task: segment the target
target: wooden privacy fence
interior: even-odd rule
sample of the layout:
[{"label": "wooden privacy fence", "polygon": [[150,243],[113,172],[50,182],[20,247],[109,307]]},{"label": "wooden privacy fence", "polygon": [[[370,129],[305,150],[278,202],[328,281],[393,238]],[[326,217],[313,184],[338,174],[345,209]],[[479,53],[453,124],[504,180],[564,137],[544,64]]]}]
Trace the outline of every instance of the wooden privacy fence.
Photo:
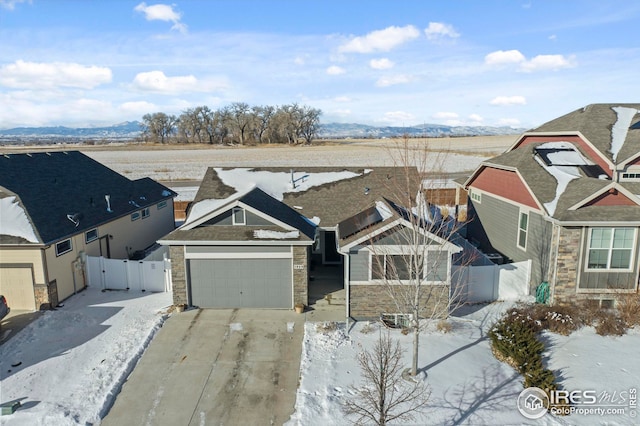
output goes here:
[{"label": "wooden privacy fence", "polygon": [[514,300],[521,296],[529,295],[529,284],[531,277],[531,260],[520,262],[500,265],[474,266],[466,266],[452,265],[452,293],[457,300],[466,303],[474,303],[489,302],[499,300]]},{"label": "wooden privacy fence", "polygon": [[151,261],[146,261],[115,259],[107,259],[103,257],[95,257],[87,256],[86,269],[87,285],[110,290],[135,290],[155,292],[162,292],[171,291],[171,265],[169,260]]}]

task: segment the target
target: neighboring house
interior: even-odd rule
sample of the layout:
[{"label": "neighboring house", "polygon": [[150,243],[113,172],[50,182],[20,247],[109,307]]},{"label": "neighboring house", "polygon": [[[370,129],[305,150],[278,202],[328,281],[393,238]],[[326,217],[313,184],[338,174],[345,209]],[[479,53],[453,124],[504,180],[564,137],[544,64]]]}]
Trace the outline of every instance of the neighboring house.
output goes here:
[{"label": "neighboring house", "polygon": [[534,265],[531,286],[531,292],[542,282],[549,282],[551,303],[562,303],[585,299],[592,299],[611,307],[618,292],[634,292],[638,290],[640,207],[640,104],[593,104],[560,117],[524,134],[504,154],[483,162],[463,184],[469,193],[467,237],[486,252],[498,252],[510,261],[532,260]]},{"label": "neighboring house", "polygon": [[[308,304],[311,269],[315,266],[334,265],[344,271],[338,284],[346,290],[348,317],[372,317],[393,307],[381,299],[377,280],[350,275],[363,272],[366,267],[360,260],[357,273],[350,266],[351,251],[355,257],[366,246],[368,238],[381,237],[404,226],[397,210],[375,227],[381,233],[369,234],[370,228],[357,230],[358,239],[342,234],[346,223],[366,214],[382,200],[413,199],[420,189],[420,178],[416,168],[384,167],[370,169],[325,167],[279,168],[208,168],[184,225],[160,240],[160,244],[170,246],[174,303],[206,307],[238,308],[243,307],[292,308],[297,303]],[[444,244],[447,260],[439,273],[450,270],[451,254],[458,249],[451,244]],[[365,281],[371,283],[370,292],[362,292],[350,285],[353,281],[364,289]]]},{"label": "neighboring house", "polygon": [[103,256],[109,258],[128,258],[138,251],[143,250],[154,244],[157,239],[174,229],[173,198],[176,194],[164,186],[148,178],[132,181],[78,151],[63,152],[11,154],[0,155],[0,292],[11,300],[12,308],[31,310],[53,307],[86,286],[83,267],[85,256]]}]

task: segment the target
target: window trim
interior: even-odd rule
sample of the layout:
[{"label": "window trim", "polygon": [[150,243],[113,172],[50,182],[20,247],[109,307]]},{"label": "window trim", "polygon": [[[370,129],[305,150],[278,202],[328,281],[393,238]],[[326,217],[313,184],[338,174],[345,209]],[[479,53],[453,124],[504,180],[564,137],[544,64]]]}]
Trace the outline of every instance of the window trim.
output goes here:
[{"label": "window trim", "polygon": [[[240,207],[233,207],[232,210],[232,224],[235,225],[246,225],[246,212],[244,208]],[[242,222],[237,222],[236,219],[236,212],[242,212]]]},{"label": "window trim", "polygon": [[[73,244],[71,238],[70,238],[63,240],[56,243],[55,247],[56,257],[58,257],[72,251],[73,249]],[[63,251],[59,251],[59,246],[64,243],[68,243],[69,247],[67,250]]]},{"label": "window trim", "polygon": [[[609,273],[614,272],[634,272],[634,263],[637,241],[638,228],[630,227],[590,227],[587,236],[586,247],[585,272],[605,272]],[[608,248],[594,248],[594,250],[607,250],[607,263],[606,268],[589,268],[589,261],[590,253],[592,249],[591,244],[592,232],[597,229],[607,229],[612,230]],[[624,230],[622,229],[633,230],[633,236],[631,248],[618,248],[615,250],[624,250],[629,251],[629,268],[611,268],[612,255],[614,248],[613,246],[615,238],[615,230]]]},{"label": "window trim", "polygon": [[[97,228],[94,228],[85,232],[85,243],[87,244],[92,242],[98,239],[99,237]],[[95,237],[91,238],[89,237],[89,233],[93,233],[91,232],[95,232]]]},{"label": "window trim", "polygon": [[139,219],[140,219],[140,212],[138,211],[131,213],[131,221],[135,221]]},{"label": "window trim", "polygon": [[149,217],[150,215],[150,211],[149,207],[148,207],[141,209],[141,215],[142,219],[145,219]]},{"label": "window trim", "polygon": [[166,207],[167,205],[167,200],[164,200],[160,202],[157,205],[157,210],[159,210]]},{"label": "window trim", "polygon": [[[518,226],[517,239],[516,244],[519,249],[526,251],[527,247],[528,239],[528,235],[530,227],[530,215],[528,211],[519,210],[518,219]],[[522,217],[526,217],[525,228],[522,227]],[[521,245],[522,234],[524,231],[524,245]]]},{"label": "window trim", "polygon": [[[451,266],[450,262],[451,262],[450,252],[446,250],[425,250],[421,274],[421,283],[429,285],[450,284]],[[384,256],[384,271],[385,277],[387,270],[387,256],[409,256],[414,254],[408,252],[401,246],[384,246],[384,253],[373,249],[369,249],[369,263],[368,282],[376,284],[385,282],[393,284],[395,282],[402,284],[411,283],[411,279],[405,280],[401,280],[390,278],[374,278],[374,256]],[[428,280],[429,274],[427,270],[429,258],[429,251],[437,254],[441,253],[447,253],[447,270],[445,280]]]},{"label": "window trim", "polygon": [[471,188],[470,189],[470,196],[471,200],[479,204],[483,203],[482,202],[482,193],[478,192],[478,191]]}]

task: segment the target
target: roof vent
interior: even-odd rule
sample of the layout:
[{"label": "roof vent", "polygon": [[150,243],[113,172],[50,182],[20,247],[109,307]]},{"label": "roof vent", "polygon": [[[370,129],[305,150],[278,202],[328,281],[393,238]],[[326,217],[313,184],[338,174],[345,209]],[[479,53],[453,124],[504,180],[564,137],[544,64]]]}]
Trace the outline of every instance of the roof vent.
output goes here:
[{"label": "roof vent", "polygon": [[75,227],[78,227],[80,222],[80,214],[78,213],[74,213],[72,214],[67,214],[67,219],[74,223]]},{"label": "roof vent", "polygon": [[107,206],[107,212],[111,213],[112,212],[113,212],[111,208],[110,201],[110,195],[105,195],[105,198]]}]

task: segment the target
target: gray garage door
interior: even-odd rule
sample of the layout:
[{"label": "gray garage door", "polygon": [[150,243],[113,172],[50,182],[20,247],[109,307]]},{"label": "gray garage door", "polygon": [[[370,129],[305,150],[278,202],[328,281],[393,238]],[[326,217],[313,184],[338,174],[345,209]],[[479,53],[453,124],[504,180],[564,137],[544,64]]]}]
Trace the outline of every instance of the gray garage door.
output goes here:
[{"label": "gray garage door", "polygon": [[205,308],[292,308],[292,272],[291,259],[191,259],[189,263],[189,268],[191,288],[191,300],[193,305]]}]

